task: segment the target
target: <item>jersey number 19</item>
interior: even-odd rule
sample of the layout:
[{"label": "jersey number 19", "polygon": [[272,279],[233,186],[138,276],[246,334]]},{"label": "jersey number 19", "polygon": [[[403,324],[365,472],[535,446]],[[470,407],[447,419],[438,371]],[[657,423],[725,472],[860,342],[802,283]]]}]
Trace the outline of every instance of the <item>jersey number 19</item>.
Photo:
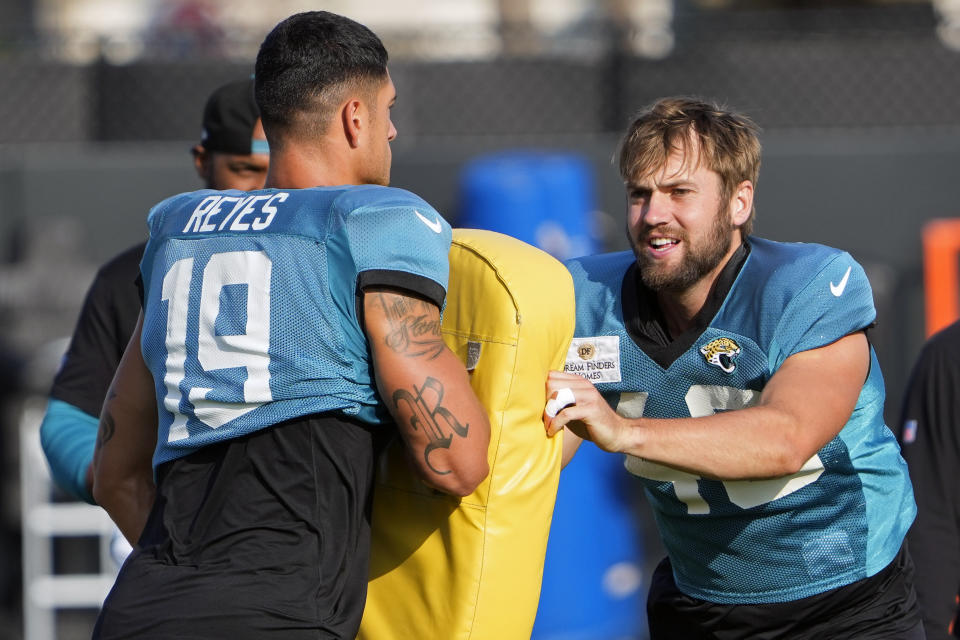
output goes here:
[{"label": "jersey number 19", "polygon": [[[272,399],[269,368],[271,259],[262,251],[235,251],[212,254],[203,268],[199,300],[197,341],[188,340],[188,320],[197,310],[190,308],[194,258],[183,258],[173,263],[163,279],[161,299],[168,303],[165,340],[166,352],[164,383],[167,391],[162,404],[175,417],[168,434],[168,443],[187,438],[187,416],[180,407],[184,393],[193,407],[192,416],[211,428],[217,428],[249,412]],[[247,291],[246,304],[242,309],[221,309],[221,292],[229,285],[244,285]],[[231,368],[246,369],[246,378],[242,385],[214,381],[208,372]],[[187,357],[196,359],[202,371],[199,377],[200,385],[180,389],[185,380]],[[231,335],[217,335],[218,318],[221,325],[234,326],[241,321],[245,326],[244,332]],[[221,397],[232,392],[243,401],[231,402],[212,400],[206,397],[216,388]],[[240,317],[222,318],[222,314],[231,312]]]}]

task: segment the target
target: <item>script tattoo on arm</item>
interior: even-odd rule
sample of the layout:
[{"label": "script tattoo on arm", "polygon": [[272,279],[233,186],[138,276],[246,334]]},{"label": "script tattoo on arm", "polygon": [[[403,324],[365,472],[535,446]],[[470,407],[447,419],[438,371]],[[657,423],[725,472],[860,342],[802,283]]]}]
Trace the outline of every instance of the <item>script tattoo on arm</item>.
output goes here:
[{"label": "script tattoo on arm", "polygon": [[413,386],[414,394],[404,388],[394,392],[393,399],[399,413],[402,405],[406,405],[410,413],[408,419],[410,426],[415,430],[420,431],[427,436],[428,441],[423,454],[425,463],[437,475],[446,475],[451,471],[438,469],[431,461],[431,453],[438,449],[450,449],[454,436],[467,437],[469,424],[462,425],[449,409],[443,406],[444,387],[440,381],[428,376],[421,387]]},{"label": "script tattoo on arm", "polygon": [[432,305],[424,301],[406,296],[387,294],[380,292],[376,294],[378,302],[383,309],[390,326],[385,342],[388,347],[395,352],[408,357],[419,357],[424,356],[431,360],[436,358],[442,351],[444,346],[441,336],[439,318],[429,313],[432,309]]}]

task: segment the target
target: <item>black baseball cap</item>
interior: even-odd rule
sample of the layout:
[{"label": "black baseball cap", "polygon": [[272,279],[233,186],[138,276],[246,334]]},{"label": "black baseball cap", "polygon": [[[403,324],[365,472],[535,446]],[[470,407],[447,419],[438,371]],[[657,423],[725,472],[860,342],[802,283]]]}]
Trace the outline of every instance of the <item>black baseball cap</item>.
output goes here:
[{"label": "black baseball cap", "polygon": [[208,99],[204,109],[200,144],[208,151],[244,155],[254,153],[269,153],[265,141],[253,139],[253,129],[260,115],[254,98],[253,79],[247,79],[226,84],[215,90]]}]

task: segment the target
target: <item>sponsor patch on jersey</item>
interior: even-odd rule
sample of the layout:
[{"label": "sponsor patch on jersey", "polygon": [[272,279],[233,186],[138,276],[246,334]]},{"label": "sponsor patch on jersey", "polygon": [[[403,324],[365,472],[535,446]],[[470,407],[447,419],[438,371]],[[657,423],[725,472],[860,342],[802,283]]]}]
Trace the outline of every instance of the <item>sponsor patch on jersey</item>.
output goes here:
[{"label": "sponsor patch on jersey", "polygon": [[699,349],[708,364],[718,367],[726,373],[732,373],[736,367],[736,358],[741,352],[741,348],[733,339],[726,337],[721,337],[713,340]]},{"label": "sponsor patch on jersey", "polygon": [[619,341],[619,336],[603,336],[574,338],[568,351],[564,368],[565,372],[580,375],[595,383],[602,382],[621,382],[621,371]]}]

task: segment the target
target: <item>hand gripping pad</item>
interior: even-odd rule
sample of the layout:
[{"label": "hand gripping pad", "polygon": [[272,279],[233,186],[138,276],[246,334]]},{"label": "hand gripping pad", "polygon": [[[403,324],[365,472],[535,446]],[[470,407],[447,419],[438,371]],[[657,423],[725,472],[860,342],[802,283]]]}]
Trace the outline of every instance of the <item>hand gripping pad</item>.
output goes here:
[{"label": "hand gripping pad", "polygon": [[546,546],[560,472],[562,434],[548,440],[542,420],[546,376],[549,369],[561,369],[574,331],[575,307],[572,281],[566,269],[548,254],[516,239],[490,231],[456,229],[450,253],[450,281],[442,328],[445,342],[471,369],[471,384],[489,414],[491,429],[489,457],[490,475],[473,494],[460,500],[427,488],[413,475],[398,441],[381,460],[375,492],[369,591],[359,637],[364,640],[402,640],[436,638],[455,640],[528,640],[538,605]]}]

